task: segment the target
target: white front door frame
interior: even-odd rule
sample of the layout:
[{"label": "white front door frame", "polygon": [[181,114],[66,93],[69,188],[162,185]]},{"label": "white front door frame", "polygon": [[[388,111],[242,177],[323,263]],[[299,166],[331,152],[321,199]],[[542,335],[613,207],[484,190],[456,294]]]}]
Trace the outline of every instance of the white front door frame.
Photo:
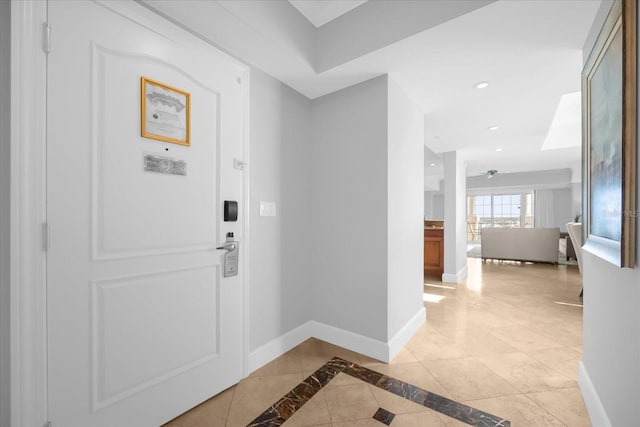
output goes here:
[{"label": "white front door frame", "polygon": [[[44,427],[48,417],[47,394],[46,254],[46,166],[46,135],[47,123],[46,100],[47,67],[45,47],[45,27],[47,20],[47,1],[24,0],[11,3],[11,136],[10,257],[11,331],[10,335],[11,391],[11,427]],[[243,368],[244,376],[248,375],[249,331],[249,255],[250,251],[249,216],[249,86],[247,83],[245,96],[244,159],[238,159],[240,165],[244,165],[244,212],[246,216],[243,247],[244,262],[240,265],[244,270],[244,335]],[[52,43],[55,47],[55,28]]]},{"label": "white front door frame", "polygon": [[44,24],[47,19],[47,2],[29,0],[25,1],[13,1],[11,5],[11,161],[10,277],[11,309],[11,426],[43,426],[47,419],[46,332],[46,257],[43,248],[43,225],[46,220],[46,54],[43,49]]}]

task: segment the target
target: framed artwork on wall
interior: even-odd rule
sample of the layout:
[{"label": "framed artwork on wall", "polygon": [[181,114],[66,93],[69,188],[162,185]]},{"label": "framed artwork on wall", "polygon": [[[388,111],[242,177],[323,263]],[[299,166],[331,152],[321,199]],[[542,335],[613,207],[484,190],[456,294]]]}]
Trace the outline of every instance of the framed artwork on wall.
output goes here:
[{"label": "framed artwork on wall", "polygon": [[636,20],[636,0],[615,0],[582,72],[583,152],[584,224],[584,249],[617,266],[633,268],[635,263],[636,179]]},{"label": "framed artwork on wall", "polygon": [[147,138],[188,146],[190,145],[190,94],[184,91],[145,77],[141,77],[141,136]]}]

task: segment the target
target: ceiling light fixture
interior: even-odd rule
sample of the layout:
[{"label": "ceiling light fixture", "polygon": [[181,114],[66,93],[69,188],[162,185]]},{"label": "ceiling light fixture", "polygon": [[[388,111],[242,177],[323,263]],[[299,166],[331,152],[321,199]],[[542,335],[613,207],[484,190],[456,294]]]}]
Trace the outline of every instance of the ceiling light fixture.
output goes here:
[{"label": "ceiling light fixture", "polygon": [[488,127],[488,130],[493,131],[495,131],[499,129],[499,126],[494,126],[496,125]]},{"label": "ceiling light fixture", "polygon": [[431,163],[430,166],[436,166],[436,163]]},{"label": "ceiling light fixture", "polygon": [[501,148],[496,148],[495,152],[496,150],[496,152],[500,152],[504,150]]},{"label": "ceiling light fixture", "polygon": [[477,89],[483,89],[489,86],[489,83],[487,81],[483,81],[475,84],[474,87]]}]

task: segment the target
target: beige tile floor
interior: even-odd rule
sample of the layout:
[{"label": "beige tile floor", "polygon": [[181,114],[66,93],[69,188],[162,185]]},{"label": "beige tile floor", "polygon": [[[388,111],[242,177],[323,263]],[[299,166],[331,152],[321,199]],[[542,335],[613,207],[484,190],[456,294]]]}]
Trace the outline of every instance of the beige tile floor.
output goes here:
[{"label": "beige tile floor", "polygon": [[[550,426],[585,427],[591,425],[577,384],[577,367],[582,355],[582,311],[580,297],[581,279],[575,266],[552,265],[489,261],[469,258],[469,276],[465,282],[453,286],[429,277],[425,278],[427,321],[390,364],[381,363],[368,357],[312,338],[252,374],[238,384],[170,422],[165,427],[195,427],[244,426],[331,358],[337,356],[479,409],[509,419],[513,427],[539,427]],[[396,414],[391,426],[461,426],[465,424],[341,373],[311,399],[286,422],[285,426],[365,427],[385,425],[371,418],[379,406]]]}]

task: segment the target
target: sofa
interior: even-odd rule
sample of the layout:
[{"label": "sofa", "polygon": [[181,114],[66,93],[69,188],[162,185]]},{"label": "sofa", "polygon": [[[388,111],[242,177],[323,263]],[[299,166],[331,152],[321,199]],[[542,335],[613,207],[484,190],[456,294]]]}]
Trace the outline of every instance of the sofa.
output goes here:
[{"label": "sofa", "polygon": [[560,232],[558,227],[553,228],[483,228],[481,234],[481,255],[482,259],[497,259],[551,263],[558,264],[559,242]]}]

